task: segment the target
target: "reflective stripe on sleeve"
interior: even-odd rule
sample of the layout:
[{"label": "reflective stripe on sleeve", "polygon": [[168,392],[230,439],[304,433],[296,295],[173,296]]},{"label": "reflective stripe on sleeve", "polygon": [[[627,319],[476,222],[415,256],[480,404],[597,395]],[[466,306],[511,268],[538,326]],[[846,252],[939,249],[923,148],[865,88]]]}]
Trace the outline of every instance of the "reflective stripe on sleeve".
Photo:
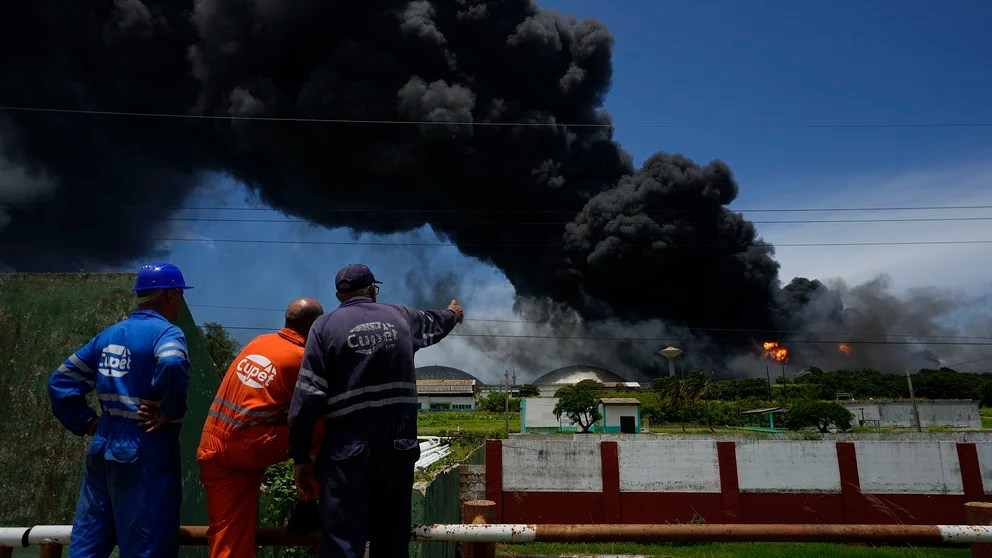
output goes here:
[{"label": "reflective stripe on sleeve", "polygon": [[395,397],[379,400],[366,401],[352,405],[325,415],[325,419],[330,419],[346,415],[356,411],[368,408],[376,408],[389,405],[406,403],[417,404],[419,400],[414,396],[404,396],[402,397]]},{"label": "reflective stripe on sleeve", "polygon": [[70,355],[68,359],[71,363],[84,372],[92,374],[93,370],[75,354]]}]

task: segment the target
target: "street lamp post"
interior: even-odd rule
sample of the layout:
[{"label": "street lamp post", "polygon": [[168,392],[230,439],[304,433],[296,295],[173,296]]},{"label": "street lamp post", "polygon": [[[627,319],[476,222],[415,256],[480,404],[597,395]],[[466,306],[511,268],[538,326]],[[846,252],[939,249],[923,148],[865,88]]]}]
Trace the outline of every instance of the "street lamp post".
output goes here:
[{"label": "street lamp post", "polygon": [[515,371],[511,374],[509,370],[506,370],[504,375],[506,387],[505,408],[504,412],[506,437],[509,438],[509,402],[512,391],[511,383],[511,377],[513,382],[512,386],[515,386],[516,375]]},{"label": "street lamp post", "polygon": [[669,361],[669,365],[670,377],[674,377],[675,375],[674,359],[682,354],[682,350],[671,346],[670,346],[658,352],[660,355],[666,357]]},{"label": "street lamp post", "polygon": [[911,376],[908,369],[906,369],[905,373],[908,385],[912,406],[916,424],[916,428],[918,432],[922,432],[918,409],[914,393]]}]

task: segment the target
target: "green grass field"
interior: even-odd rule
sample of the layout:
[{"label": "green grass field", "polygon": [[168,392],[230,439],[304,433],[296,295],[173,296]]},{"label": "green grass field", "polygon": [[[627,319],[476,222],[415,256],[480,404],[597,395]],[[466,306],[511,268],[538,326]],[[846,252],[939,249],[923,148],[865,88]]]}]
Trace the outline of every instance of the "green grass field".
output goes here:
[{"label": "green grass field", "polygon": [[[470,412],[446,411],[437,411],[435,412],[419,412],[418,417],[418,434],[424,436],[430,436],[460,431],[490,435],[504,430],[504,417],[502,413],[493,413],[480,411]],[[510,412],[509,428],[511,433],[520,432],[520,413]]]},{"label": "green grass field", "polygon": [[565,556],[588,555],[637,555],[657,557],[688,558],[831,558],[835,557],[856,558],[919,558],[923,557],[948,558],[964,558],[971,555],[970,550],[964,547],[951,548],[919,547],[871,547],[837,544],[807,543],[721,543],[679,546],[658,544],[610,543],[597,544],[534,543],[517,545],[500,545],[497,553],[501,556]]}]

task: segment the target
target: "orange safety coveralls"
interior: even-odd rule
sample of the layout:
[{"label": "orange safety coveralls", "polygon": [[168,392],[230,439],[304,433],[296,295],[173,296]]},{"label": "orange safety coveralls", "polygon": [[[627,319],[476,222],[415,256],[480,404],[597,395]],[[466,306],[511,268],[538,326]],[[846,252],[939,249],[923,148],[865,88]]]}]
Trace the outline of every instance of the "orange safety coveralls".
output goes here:
[{"label": "orange safety coveralls", "polygon": [[[288,460],[288,425],[286,419],[304,353],[305,339],[293,330],[286,328],[276,333],[256,337],[238,354],[227,371],[208,413],[197,454],[202,482],[205,488],[210,526],[207,532],[210,557],[246,558],[256,556],[255,533],[260,488],[266,467]],[[322,439],[322,428],[314,436],[315,442]]]}]

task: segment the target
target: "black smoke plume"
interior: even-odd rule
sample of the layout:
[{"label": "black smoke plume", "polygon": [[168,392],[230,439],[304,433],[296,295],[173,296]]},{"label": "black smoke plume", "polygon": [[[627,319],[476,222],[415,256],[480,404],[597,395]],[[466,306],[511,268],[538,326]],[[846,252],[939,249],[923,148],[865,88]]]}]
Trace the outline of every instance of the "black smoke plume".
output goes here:
[{"label": "black smoke plume", "polygon": [[10,2],[0,24],[0,106],[218,117],[214,119],[0,111],[0,269],[57,270],[92,264],[115,265],[151,252],[168,216],[209,172],[233,175],[278,210],[323,225],[380,233],[414,230],[427,224],[467,254],[501,268],[520,296],[564,304],[586,320],[631,323],[659,320],[676,327],[716,327],[737,331],[706,335],[716,351],[752,351],[757,331],[794,322],[804,305],[787,293],[783,304],[772,247],[760,241],[752,224],[727,208],[739,191],[729,168],[719,160],[702,166],[682,156],[658,153],[635,171],[631,158],[614,139],[610,117],[602,107],[611,82],[613,37],[603,24],[540,9],[529,0],[373,1],[106,0],[102,2]]}]

